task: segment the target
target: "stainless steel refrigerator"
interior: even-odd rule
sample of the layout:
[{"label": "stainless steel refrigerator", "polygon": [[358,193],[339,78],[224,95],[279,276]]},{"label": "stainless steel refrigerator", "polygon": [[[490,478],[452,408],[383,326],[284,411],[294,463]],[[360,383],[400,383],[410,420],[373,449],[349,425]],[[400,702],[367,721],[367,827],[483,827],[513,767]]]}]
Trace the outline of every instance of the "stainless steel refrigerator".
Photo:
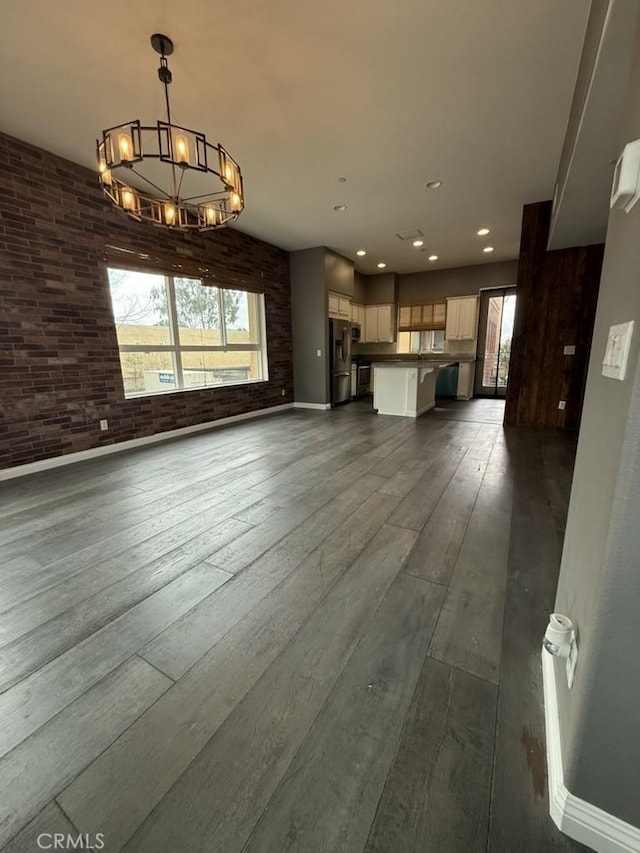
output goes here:
[{"label": "stainless steel refrigerator", "polygon": [[350,323],[342,320],[330,319],[329,325],[330,362],[331,380],[331,406],[351,401],[351,350],[352,340]]}]

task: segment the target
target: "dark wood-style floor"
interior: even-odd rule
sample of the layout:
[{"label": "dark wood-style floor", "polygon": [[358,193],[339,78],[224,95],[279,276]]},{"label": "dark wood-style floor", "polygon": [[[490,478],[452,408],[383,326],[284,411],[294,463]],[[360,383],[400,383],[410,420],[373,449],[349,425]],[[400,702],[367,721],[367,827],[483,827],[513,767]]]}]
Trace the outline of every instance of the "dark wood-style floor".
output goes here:
[{"label": "dark wood-style floor", "polygon": [[4,483],[0,548],[0,847],[7,853],[36,852],[38,833],[102,833],[106,851],[369,853],[578,850],[548,819],[539,646],[554,595],[573,461],[574,443],[563,434],[503,431],[499,401],[446,404],[416,421],[348,411],[286,413]]}]

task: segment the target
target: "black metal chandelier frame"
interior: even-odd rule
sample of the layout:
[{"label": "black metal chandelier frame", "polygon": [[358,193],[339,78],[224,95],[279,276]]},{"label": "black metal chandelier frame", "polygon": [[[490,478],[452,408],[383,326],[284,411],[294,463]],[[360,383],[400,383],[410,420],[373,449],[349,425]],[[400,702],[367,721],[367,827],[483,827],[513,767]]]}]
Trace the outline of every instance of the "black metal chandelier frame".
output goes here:
[{"label": "black metal chandelier frame", "polygon": [[[138,119],[106,129],[96,144],[101,186],[112,202],[136,219],[171,228],[209,230],[226,226],[236,219],[244,208],[244,191],[242,175],[239,165],[220,143],[216,145],[207,141],[205,134],[172,123],[168,86],[172,80],[166,57],[173,53],[173,44],[167,36],[155,33],[151,38],[152,47],[162,58],[157,74],[164,87],[167,121],[158,120],[156,125],[142,125]],[[185,176],[190,170],[215,177],[216,185],[211,191],[184,198],[181,193]],[[164,189],[145,175],[139,166],[150,160],[160,161],[168,166],[170,178],[170,190]]]}]

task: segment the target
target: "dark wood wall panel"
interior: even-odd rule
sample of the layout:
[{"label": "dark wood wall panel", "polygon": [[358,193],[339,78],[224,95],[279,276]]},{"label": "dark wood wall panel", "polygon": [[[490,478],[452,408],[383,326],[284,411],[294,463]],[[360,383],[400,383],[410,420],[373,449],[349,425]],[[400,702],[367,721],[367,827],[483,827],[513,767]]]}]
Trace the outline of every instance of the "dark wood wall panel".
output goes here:
[{"label": "dark wood wall panel", "polygon": [[[518,274],[517,303],[505,417],[506,425],[533,427],[555,427],[575,430],[579,427],[597,299],[604,246],[600,244],[546,252],[551,211],[551,201],[524,206]],[[564,355],[564,348],[568,344],[576,347],[575,356]],[[566,410],[558,409],[559,400],[566,400]]]}]

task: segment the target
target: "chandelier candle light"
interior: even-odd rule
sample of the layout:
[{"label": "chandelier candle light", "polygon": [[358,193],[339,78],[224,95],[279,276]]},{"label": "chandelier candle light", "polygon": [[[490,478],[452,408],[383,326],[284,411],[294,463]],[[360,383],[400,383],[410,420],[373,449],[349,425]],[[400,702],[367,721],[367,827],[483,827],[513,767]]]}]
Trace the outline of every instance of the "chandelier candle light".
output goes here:
[{"label": "chandelier candle light", "polygon": [[169,91],[172,76],[166,57],[173,53],[173,43],[166,35],[154,34],[151,38],[151,46],[161,56],[158,76],[164,88],[167,121],[158,120],[155,126],[143,125],[137,120],[104,130],[101,139],[97,140],[97,155],[101,186],[112,202],[136,219],[171,228],[208,230],[225,226],[237,219],[244,207],[243,181],[239,165],[222,146],[208,143],[204,134],[172,124]]}]

